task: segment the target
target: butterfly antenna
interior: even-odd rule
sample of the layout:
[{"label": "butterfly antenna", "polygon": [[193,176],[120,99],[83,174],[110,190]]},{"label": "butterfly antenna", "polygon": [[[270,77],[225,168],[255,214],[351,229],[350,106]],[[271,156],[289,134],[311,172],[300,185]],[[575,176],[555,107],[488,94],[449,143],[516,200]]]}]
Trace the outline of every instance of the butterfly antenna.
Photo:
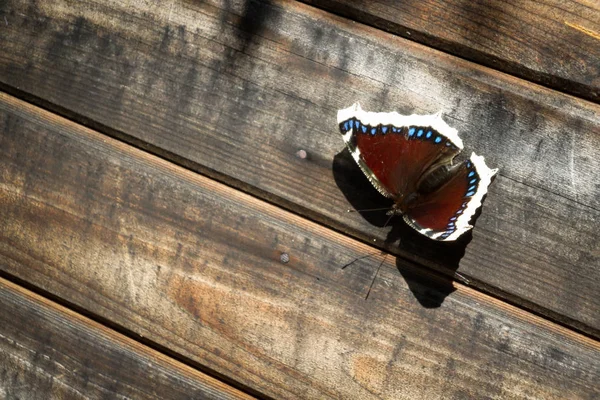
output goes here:
[{"label": "butterfly antenna", "polygon": [[365,300],[367,300],[373,287],[379,272],[387,256],[387,252],[384,257],[380,263],[376,271],[376,273],[374,277],[366,295]]},{"label": "butterfly antenna", "polygon": [[459,281],[464,284],[468,285],[472,282],[470,280],[461,274],[455,271],[454,275],[459,278]]},{"label": "butterfly antenna", "polygon": [[360,260],[379,254],[381,253],[378,251],[376,252],[370,253],[366,255],[356,258],[352,261],[345,265],[340,268],[343,269],[344,269],[349,266]]},{"label": "butterfly antenna", "polygon": [[352,210],[348,209],[347,211],[348,213],[357,212],[365,212],[378,211],[391,210],[391,207],[385,207],[381,208],[366,209],[358,210]]},{"label": "butterfly antenna", "polygon": [[[364,256],[357,258],[345,265],[340,268],[343,269],[344,269],[349,266],[356,262],[365,258],[373,256],[382,253],[378,251],[379,252],[376,252],[370,253]],[[383,227],[384,228],[386,227],[393,217],[395,215],[390,215]],[[374,241],[377,239],[373,239]],[[349,212],[351,211],[349,210],[348,210]],[[387,252],[386,255],[387,257]],[[385,256],[384,259],[385,261]]]},{"label": "butterfly antenna", "polygon": [[384,225],[383,228],[387,227],[389,222],[390,222],[394,215],[395,214],[391,214]]}]

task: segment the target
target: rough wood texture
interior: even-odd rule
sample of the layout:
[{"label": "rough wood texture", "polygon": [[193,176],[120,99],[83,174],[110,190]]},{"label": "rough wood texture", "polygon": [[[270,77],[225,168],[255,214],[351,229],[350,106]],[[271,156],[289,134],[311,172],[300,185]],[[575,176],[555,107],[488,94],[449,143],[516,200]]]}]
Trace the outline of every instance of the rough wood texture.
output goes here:
[{"label": "rough wood texture", "polygon": [[360,22],[365,23],[479,63],[597,102],[600,100],[600,2],[586,0],[549,0],[541,2],[534,0],[505,1],[417,0],[400,1],[390,0],[301,0],[308,3]]},{"label": "rough wood texture", "polygon": [[[600,244],[597,239],[600,217],[600,115],[598,106],[547,90],[302,5],[291,1],[207,2],[173,1],[168,7],[132,1],[69,3],[56,0],[28,6],[15,0],[3,3],[8,22],[7,34],[0,37],[0,46],[6,49],[0,61],[0,82],[46,100],[48,107],[60,106],[67,114],[145,147],[148,142],[156,152],[308,216],[364,238],[401,242],[389,250],[435,268],[457,269],[473,282],[593,335],[600,335]],[[335,111],[358,100],[368,109],[396,109],[404,113],[444,111],[446,120],[460,131],[468,148],[486,156],[490,166],[501,168],[499,174],[468,246],[436,246],[397,223],[389,236],[381,228],[384,217],[344,213],[351,205],[360,209],[382,202],[350,159],[341,152],[344,146],[336,128]],[[309,154],[304,160],[295,155],[300,148]]]},{"label": "rough wood texture", "polygon": [[[380,258],[362,260],[343,270],[342,263],[373,250],[362,244],[257,199],[4,95],[0,97],[0,220],[0,267],[5,273],[18,277],[229,377],[276,398],[414,399],[455,398],[592,398],[597,395],[600,376],[600,344],[592,340],[460,285],[456,286],[433,276],[417,275],[417,269],[401,261],[384,260],[367,301],[364,300]],[[440,308],[424,308],[414,297],[432,301],[453,291]],[[283,251],[289,255],[288,263],[280,261]]]},{"label": "rough wood texture", "polygon": [[62,307],[0,278],[0,372],[0,399],[77,399],[81,398],[190,399],[249,399],[252,398],[214,379],[164,356]]}]

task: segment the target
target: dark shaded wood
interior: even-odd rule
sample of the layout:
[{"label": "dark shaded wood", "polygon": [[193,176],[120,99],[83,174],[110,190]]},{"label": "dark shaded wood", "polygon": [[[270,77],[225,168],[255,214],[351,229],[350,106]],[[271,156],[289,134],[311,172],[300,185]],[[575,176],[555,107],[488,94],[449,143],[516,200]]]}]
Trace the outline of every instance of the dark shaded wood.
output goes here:
[{"label": "dark shaded wood", "polygon": [[53,398],[68,399],[83,398],[190,399],[250,399],[251,397],[212,378],[146,347],[109,329],[11,283],[0,278],[0,367],[0,397],[4,399],[44,399]]},{"label": "dark shaded wood", "polygon": [[[451,273],[457,268],[476,285],[592,335],[600,336],[600,245],[596,238],[600,219],[600,128],[600,107],[504,75],[291,1],[214,2],[177,1],[155,8],[136,2],[66,3],[58,0],[31,7],[10,0],[5,7],[9,23],[0,45],[7,50],[0,60],[0,81],[71,116],[208,175],[364,239],[401,241],[389,249],[419,263]],[[390,234],[380,229],[386,217],[344,213],[347,208],[380,204],[380,197],[366,184],[358,168],[340,152],[344,146],[336,127],[335,110],[359,100],[369,109],[424,113],[444,110],[446,120],[461,131],[467,154],[473,149],[486,156],[489,165],[501,169],[466,251],[464,242],[452,247],[440,247],[408,231],[399,221]],[[305,159],[295,155],[300,148],[308,153]]]},{"label": "dark shaded wood", "polygon": [[[250,387],[277,398],[411,398],[592,398],[599,394],[597,383],[600,378],[600,343],[463,286],[427,274],[401,260],[365,258],[342,270],[342,263],[369,252],[372,248],[262,201],[2,94],[0,98],[0,220],[0,269],[23,280]],[[375,282],[365,302],[373,278]]]},{"label": "dark shaded wood", "polygon": [[582,0],[515,1],[407,0],[400,1],[390,0],[300,0],[307,3],[349,18],[502,71],[597,102],[600,100],[600,4],[594,1]]}]

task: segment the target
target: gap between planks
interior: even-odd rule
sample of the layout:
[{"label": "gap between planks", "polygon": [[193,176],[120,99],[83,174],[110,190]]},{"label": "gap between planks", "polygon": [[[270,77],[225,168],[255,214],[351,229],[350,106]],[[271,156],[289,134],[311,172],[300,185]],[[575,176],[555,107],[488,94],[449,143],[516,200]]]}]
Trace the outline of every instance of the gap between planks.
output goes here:
[{"label": "gap between planks", "polygon": [[[561,73],[560,68],[554,70],[543,65],[551,62],[553,49],[560,54],[566,51],[553,43],[549,45],[548,54],[541,54],[541,66],[532,65],[531,60],[528,65],[516,56],[502,51],[487,50],[475,41],[464,38],[460,39],[444,36],[444,30],[450,28],[444,19],[441,23],[442,27],[431,27],[423,28],[412,22],[414,9],[419,8],[410,4],[406,6],[411,10],[398,17],[388,17],[371,4],[354,6],[346,1],[318,0],[297,0],[297,1],[353,22],[360,23],[467,61],[483,65],[489,68],[515,77],[543,87],[598,104],[600,93],[593,84],[585,81],[585,75],[574,72],[574,77]],[[549,22],[560,28],[561,24],[595,40],[600,40],[600,33],[577,23],[559,18],[554,20],[550,18]],[[540,36],[527,32],[527,39],[544,43],[545,30]],[[499,35],[493,29],[485,30],[479,34]],[[386,12],[390,12],[390,5],[384,2],[380,4]],[[587,55],[592,58],[581,60],[589,64],[594,57]],[[428,17],[435,19],[440,17],[434,13]],[[510,41],[510,36],[499,34]],[[457,6],[459,14],[464,11]],[[459,23],[459,28],[466,28]],[[577,71],[573,66],[570,71]],[[518,29],[515,34],[520,37]]]}]

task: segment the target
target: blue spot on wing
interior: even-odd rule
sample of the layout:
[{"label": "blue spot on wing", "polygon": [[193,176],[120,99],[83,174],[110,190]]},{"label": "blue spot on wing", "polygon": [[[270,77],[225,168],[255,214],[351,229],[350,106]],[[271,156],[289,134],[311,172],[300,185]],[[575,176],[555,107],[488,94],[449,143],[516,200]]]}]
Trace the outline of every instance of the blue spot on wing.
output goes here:
[{"label": "blue spot on wing", "polygon": [[355,129],[358,129],[360,125],[360,122],[357,120],[355,120],[354,123]]},{"label": "blue spot on wing", "polygon": [[472,196],[476,193],[474,191],[470,191],[466,193],[466,196]]},{"label": "blue spot on wing", "polygon": [[468,177],[473,177],[471,176],[475,175],[475,173],[476,172],[472,171],[468,174]]},{"label": "blue spot on wing", "polygon": [[417,137],[421,137],[423,135],[423,131],[424,130],[420,129],[417,134]]},{"label": "blue spot on wing", "polygon": [[432,136],[432,132],[430,131],[428,131],[426,135],[427,140],[428,139]]},{"label": "blue spot on wing", "polygon": [[411,137],[413,136],[415,132],[415,128],[410,128],[408,132],[410,138]]},{"label": "blue spot on wing", "polygon": [[436,137],[434,141],[436,142],[434,143],[439,143],[443,140],[442,139],[439,135],[438,137]]},{"label": "blue spot on wing", "polygon": [[375,128],[371,128],[371,134],[374,135],[376,134],[377,128],[373,127]]},{"label": "blue spot on wing", "polygon": [[383,134],[386,134],[388,130],[388,127],[387,126],[383,126],[381,129]]},{"label": "blue spot on wing", "polygon": [[468,183],[473,184],[477,182],[477,181],[476,177],[475,179],[473,179]]},{"label": "blue spot on wing", "polygon": [[469,187],[468,191],[474,191],[476,189],[476,185],[472,185],[474,186]]},{"label": "blue spot on wing", "polygon": [[362,132],[365,133],[367,132],[367,127],[366,125],[362,125],[361,128]]}]

